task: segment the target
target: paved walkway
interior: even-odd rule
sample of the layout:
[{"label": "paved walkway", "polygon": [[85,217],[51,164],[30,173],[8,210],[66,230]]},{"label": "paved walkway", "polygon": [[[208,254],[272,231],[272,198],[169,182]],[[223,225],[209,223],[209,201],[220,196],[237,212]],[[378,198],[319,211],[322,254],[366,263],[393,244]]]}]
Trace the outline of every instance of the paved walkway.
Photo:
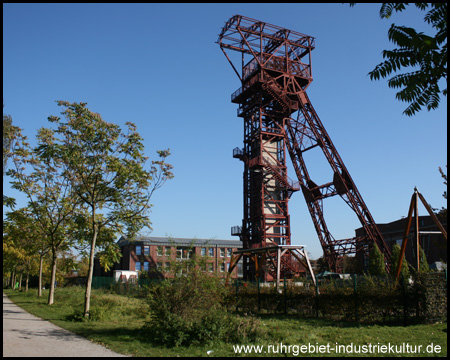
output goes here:
[{"label": "paved walkway", "polygon": [[118,354],[100,345],[93,343],[86,339],[30,314],[16,305],[3,293],[3,357],[122,357],[126,355]]}]

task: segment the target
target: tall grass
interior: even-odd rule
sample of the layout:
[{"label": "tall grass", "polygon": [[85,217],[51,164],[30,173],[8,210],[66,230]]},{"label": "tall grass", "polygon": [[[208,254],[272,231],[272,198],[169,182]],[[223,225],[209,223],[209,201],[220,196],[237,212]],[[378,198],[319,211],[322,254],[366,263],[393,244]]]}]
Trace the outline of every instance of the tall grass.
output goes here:
[{"label": "tall grass", "polygon": [[[45,297],[37,298],[37,290],[28,293],[9,290],[4,290],[11,300],[33,314],[93,341],[104,345],[117,352],[141,357],[176,356],[208,356],[207,351],[213,351],[210,356],[245,356],[245,354],[234,354],[233,345],[222,340],[204,341],[200,339],[177,347],[165,346],[151,339],[148,330],[143,328],[152,322],[152,313],[148,299],[136,298],[119,295],[100,290],[94,290],[92,296],[92,308],[97,314],[95,320],[85,321],[78,321],[75,315],[77,311],[82,311],[84,303],[84,289],[80,287],[58,288],[55,294],[55,304],[47,306]],[[337,343],[341,345],[388,344],[401,344],[406,343],[425,346],[432,344],[441,346],[441,352],[436,354],[402,354],[406,356],[447,356],[447,323],[437,323],[428,325],[398,326],[366,325],[317,319],[302,319],[291,316],[266,315],[254,318],[255,323],[265,336],[240,342],[247,344],[252,343],[265,346],[279,344],[290,345],[324,345]],[[304,354],[301,356],[345,356],[343,354],[319,354]],[[220,316],[210,319],[220,322],[225,318]],[[228,313],[229,319],[236,318],[234,313]],[[360,356],[365,354],[346,354],[346,356]],[[252,356],[263,356],[268,354],[252,354]],[[389,356],[389,354],[375,354],[379,356]],[[286,356],[280,353],[272,356]]]}]

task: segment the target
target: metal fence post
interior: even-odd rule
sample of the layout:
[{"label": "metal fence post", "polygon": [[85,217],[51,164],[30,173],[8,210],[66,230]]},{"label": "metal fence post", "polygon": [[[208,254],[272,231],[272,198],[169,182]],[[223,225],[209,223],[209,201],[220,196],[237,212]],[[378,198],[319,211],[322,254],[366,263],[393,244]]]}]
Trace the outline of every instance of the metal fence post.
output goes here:
[{"label": "metal fence post", "polygon": [[316,287],[316,316],[318,319],[319,315],[319,285],[318,280],[316,275],[316,285],[315,283]]},{"label": "metal fence post", "polygon": [[236,314],[238,311],[238,291],[239,281],[240,280],[236,279]]},{"label": "metal fence post", "polygon": [[257,279],[258,293],[258,313],[260,313],[261,304],[260,293],[260,278],[259,276],[257,277],[258,281]]},{"label": "metal fence post", "polygon": [[358,300],[357,283],[357,274],[355,274],[354,277],[354,292],[355,310],[355,322],[359,321],[358,320]]},{"label": "metal fence post", "polygon": [[406,326],[407,318],[407,299],[405,285],[405,280],[403,275],[401,275],[401,283],[403,299],[403,325]]}]

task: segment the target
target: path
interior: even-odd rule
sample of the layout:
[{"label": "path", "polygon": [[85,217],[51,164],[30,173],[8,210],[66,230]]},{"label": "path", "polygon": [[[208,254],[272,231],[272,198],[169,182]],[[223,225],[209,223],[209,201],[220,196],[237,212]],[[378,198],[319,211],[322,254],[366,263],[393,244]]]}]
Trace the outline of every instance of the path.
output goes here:
[{"label": "path", "polygon": [[93,343],[86,339],[30,314],[15,304],[3,293],[3,357],[123,357],[126,355],[118,354],[98,344]]}]

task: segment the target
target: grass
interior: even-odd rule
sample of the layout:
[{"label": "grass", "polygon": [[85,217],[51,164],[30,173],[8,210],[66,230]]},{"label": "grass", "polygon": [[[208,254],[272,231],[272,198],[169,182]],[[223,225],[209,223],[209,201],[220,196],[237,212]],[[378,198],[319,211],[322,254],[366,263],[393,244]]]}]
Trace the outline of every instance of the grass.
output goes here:
[{"label": "grass", "polygon": [[286,356],[285,351],[292,357],[301,348],[295,347],[288,348],[289,345],[296,346],[308,345],[315,347],[328,344],[332,347],[339,345],[397,345],[408,344],[412,346],[421,345],[424,352],[430,344],[441,346],[440,353],[398,354],[368,354],[304,353],[297,354],[301,356],[443,356],[447,356],[447,323],[439,323],[428,325],[395,326],[367,325],[333,322],[320,319],[300,319],[289,317],[265,315],[260,317],[263,326],[267,328],[267,340],[254,345],[264,345],[263,351],[267,351],[269,345],[276,346],[282,344],[287,347],[282,348],[284,353],[272,354],[263,354],[247,353],[235,354],[232,344],[219,343],[213,345],[170,348],[154,346],[150,343],[141,329],[147,318],[148,306],[143,299],[123,296],[93,289],[91,300],[92,314],[96,321],[75,321],[74,319],[81,315],[84,304],[84,289],[80,287],[55,289],[55,303],[51,306],[46,305],[49,290],[44,290],[42,299],[37,297],[37,290],[31,289],[28,293],[15,291],[9,289],[3,290],[12,301],[29,312],[97,343],[102,344],[116,352],[140,357],[181,356],[208,356],[207,351],[214,351],[209,355],[214,357],[255,356]]}]

